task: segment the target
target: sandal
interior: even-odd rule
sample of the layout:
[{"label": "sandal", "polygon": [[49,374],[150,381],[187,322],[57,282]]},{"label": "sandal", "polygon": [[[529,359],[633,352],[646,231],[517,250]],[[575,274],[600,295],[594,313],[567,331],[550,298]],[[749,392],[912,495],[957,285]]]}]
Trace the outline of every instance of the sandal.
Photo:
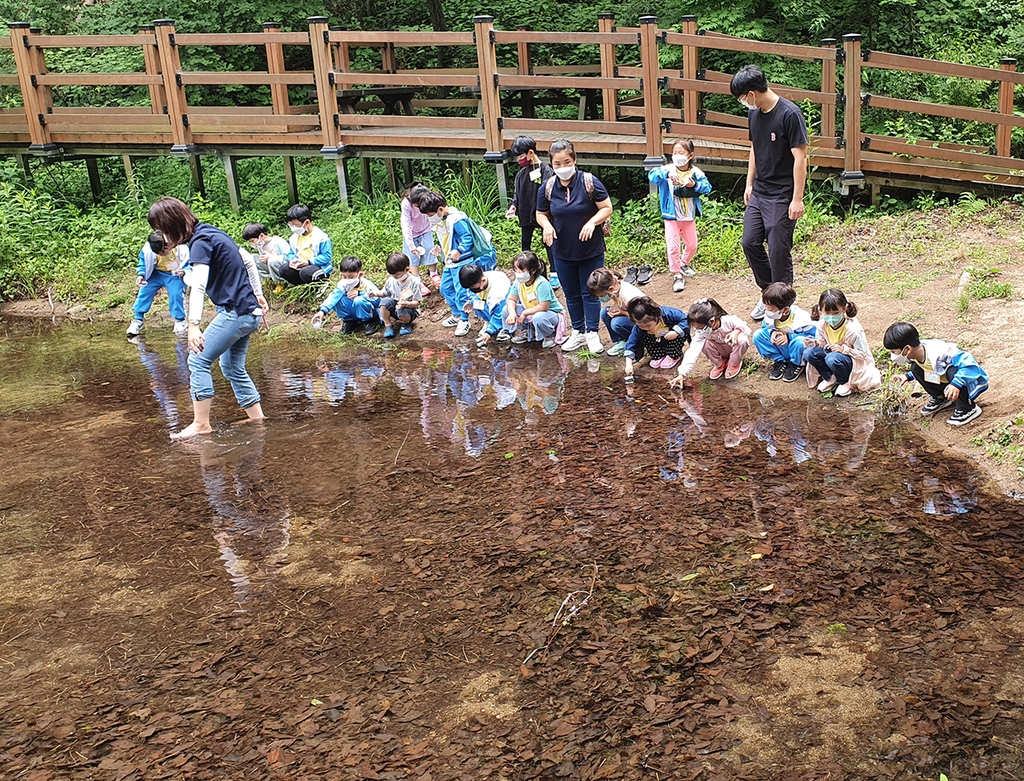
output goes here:
[{"label": "sandal", "polygon": [[649,284],[653,278],[653,269],[649,266],[642,266],[637,269],[636,280],[636,284],[642,286]]}]

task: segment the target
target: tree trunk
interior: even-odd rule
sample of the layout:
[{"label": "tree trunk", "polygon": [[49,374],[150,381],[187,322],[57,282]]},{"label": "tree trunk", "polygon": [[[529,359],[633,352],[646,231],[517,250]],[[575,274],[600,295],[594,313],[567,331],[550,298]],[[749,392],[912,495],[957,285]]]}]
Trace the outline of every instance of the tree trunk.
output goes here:
[{"label": "tree trunk", "polygon": [[[448,30],[442,7],[442,0],[427,0],[427,8],[429,15],[431,26],[435,32],[447,32]],[[438,66],[442,68],[450,66],[452,50],[448,47],[438,47]]]}]

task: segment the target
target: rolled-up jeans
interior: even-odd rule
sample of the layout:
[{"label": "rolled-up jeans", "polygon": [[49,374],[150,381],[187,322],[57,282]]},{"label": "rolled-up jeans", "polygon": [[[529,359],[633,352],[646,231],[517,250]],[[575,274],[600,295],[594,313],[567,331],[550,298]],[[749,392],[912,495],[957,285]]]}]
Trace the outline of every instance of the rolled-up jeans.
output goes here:
[{"label": "rolled-up jeans", "polygon": [[260,317],[254,314],[241,315],[218,306],[217,313],[203,333],[204,349],[200,352],[191,354],[188,360],[190,372],[190,388],[192,397],[196,402],[214,397],[214,389],[211,369],[213,362],[219,358],[222,372],[231,385],[237,401],[243,409],[260,402],[261,397],[245,367],[250,335],[259,329]]}]

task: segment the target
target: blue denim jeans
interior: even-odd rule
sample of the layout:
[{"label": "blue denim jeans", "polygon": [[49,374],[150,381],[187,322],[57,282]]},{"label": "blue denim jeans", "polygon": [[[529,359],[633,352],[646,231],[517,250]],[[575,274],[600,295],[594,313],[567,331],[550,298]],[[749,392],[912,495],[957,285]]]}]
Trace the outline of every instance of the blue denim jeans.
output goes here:
[{"label": "blue denim jeans", "polygon": [[593,271],[604,266],[605,257],[603,253],[597,257],[583,261],[563,261],[555,256],[555,266],[565,297],[572,328],[583,333],[598,332],[600,320],[601,305],[598,298],[590,294],[588,287],[588,280]]},{"label": "blue denim jeans", "polygon": [[214,390],[211,369],[213,362],[219,358],[222,372],[231,385],[239,405],[244,409],[260,402],[261,397],[245,368],[245,364],[250,335],[259,329],[260,318],[254,314],[240,315],[218,306],[217,313],[203,333],[205,345],[201,353],[190,355],[188,363],[191,372],[190,387],[193,400],[198,401],[213,398]]},{"label": "blue denim jeans", "polygon": [[803,355],[805,362],[815,368],[823,380],[829,380],[834,376],[839,385],[848,383],[853,369],[853,359],[845,354],[836,352],[829,352],[820,347],[814,346],[806,348]]},{"label": "blue denim jeans", "polygon": [[608,305],[601,310],[601,318],[604,323],[613,342],[627,341],[632,332],[633,324],[629,317],[620,315],[613,317],[607,311],[611,308]]}]

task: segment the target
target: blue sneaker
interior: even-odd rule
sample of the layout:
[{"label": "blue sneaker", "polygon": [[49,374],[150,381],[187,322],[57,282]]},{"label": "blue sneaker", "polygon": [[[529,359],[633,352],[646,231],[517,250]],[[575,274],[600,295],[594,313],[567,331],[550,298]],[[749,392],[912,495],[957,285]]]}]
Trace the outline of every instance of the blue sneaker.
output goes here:
[{"label": "blue sneaker", "polygon": [[560,283],[556,272],[552,271],[551,272],[548,279],[550,284],[553,289],[556,289],[560,287]]},{"label": "blue sneaker", "polygon": [[389,326],[384,329],[383,334],[383,338],[394,338],[396,334],[395,329],[391,326]]},{"label": "blue sneaker", "polygon": [[404,324],[399,327],[398,335],[405,336],[411,334],[413,330],[412,324]]}]

